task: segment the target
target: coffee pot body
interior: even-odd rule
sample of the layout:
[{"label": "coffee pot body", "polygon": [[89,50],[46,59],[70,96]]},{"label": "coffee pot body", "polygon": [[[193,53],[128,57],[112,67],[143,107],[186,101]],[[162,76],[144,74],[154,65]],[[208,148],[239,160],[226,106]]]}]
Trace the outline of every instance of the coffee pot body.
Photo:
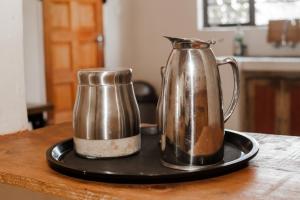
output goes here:
[{"label": "coffee pot body", "polygon": [[[171,41],[173,48],[169,57],[163,73],[163,81],[158,114],[159,125],[158,129],[161,133],[161,146],[162,162],[165,166],[177,169],[186,170],[193,170],[205,165],[214,164],[223,160],[224,144],[224,121],[228,120],[234,109],[237,103],[239,92],[239,75],[237,63],[233,58],[226,58],[219,62],[214,55],[211,48],[212,42],[205,42],[193,39],[176,38],[166,37]],[[233,96],[230,104],[226,112],[223,112],[223,102],[220,77],[218,67],[228,63],[232,68],[234,81]]]}]

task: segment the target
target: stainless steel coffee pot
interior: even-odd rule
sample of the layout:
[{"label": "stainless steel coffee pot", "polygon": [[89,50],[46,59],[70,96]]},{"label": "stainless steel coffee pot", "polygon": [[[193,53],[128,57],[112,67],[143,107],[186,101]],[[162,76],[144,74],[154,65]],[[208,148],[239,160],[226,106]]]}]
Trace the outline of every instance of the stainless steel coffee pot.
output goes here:
[{"label": "stainless steel coffee pot", "polygon": [[[237,62],[232,58],[226,58],[220,61],[215,58],[211,46],[214,42],[206,42],[195,39],[165,37],[171,41],[173,48],[167,62],[166,68],[164,72],[163,84],[158,112],[159,129],[161,130],[161,144],[162,164],[168,167],[184,170],[194,170],[198,169],[204,165],[210,165],[222,161],[224,150],[224,121],[226,122],[233,112],[238,100],[239,90],[239,75]],[[221,86],[219,71],[218,66],[229,64],[232,68],[234,81],[233,96],[230,105],[223,116],[223,106]]]}]

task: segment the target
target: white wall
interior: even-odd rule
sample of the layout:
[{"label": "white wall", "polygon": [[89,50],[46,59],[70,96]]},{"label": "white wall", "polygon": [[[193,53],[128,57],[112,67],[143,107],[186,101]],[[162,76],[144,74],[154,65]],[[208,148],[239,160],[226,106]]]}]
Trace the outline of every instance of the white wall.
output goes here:
[{"label": "white wall", "polygon": [[[166,64],[167,58],[171,50],[171,46],[169,41],[162,37],[164,35],[187,37],[193,37],[200,38],[204,40],[215,39],[220,41],[213,47],[216,55],[228,55],[232,54],[232,43],[233,37],[230,31],[220,31],[218,32],[204,31],[200,33],[197,29],[197,13],[196,0],[185,1],[177,0],[163,0],[165,1],[155,0],[150,1],[144,0],[111,0],[104,6],[105,15],[104,19],[106,40],[105,52],[106,56],[106,67],[123,66],[133,65],[134,78],[136,79],[149,81],[159,92],[160,88],[160,67]],[[117,41],[126,41],[127,45],[123,45]],[[225,83],[230,86],[232,83],[226,79]],[[225,98],[225,104],[229,103],[229,98]],[[226,87],[229,91],[229,95],[231,95],[230,87]],[[225,70],[230,78],[231,73]]]},{"label": "white wall", "polygon": [[[106,67],[113,67],[119,65],[124,66],[133,65],[134,73],[134,78],[146,80],[153,84],[158,91],[160,88],[160,74],[159,70],[160,66],[165,65],[167,57],[171,50],[171,45],[166,39],[161,36],[166,35],[184,37],[194,37],[204,39],[202,40],[215,39],[219,42],[213,47],[216,55],[228,55],[232,54],[232,42],[233,38],[232,31],[225,30],[216,32],[212,31],[205,31],[199,32],[197,28],[197,11],[196,0],[183,1],[179,0],[163,0],[165,1],[155,0],[150,1],[144,0],[109,0],[104,7],[104,23],[106,42],[105,51]],[[126,40],[126,45],[121,44]]]},{"label": "white wall", "polygon": [[213,48],[216,55],[228,55],[232,54],[232,42],[233,37],[230,31],[221,31],[217,32],[209,31],[205,31],[199,32],[197,28],[197,5],[195,0],[184,1],[178,0],[166,0],[162,1],[156,0],[149,1],[145,0],[136,0],[133,9],[136,16],[133,21],[134,25],[134,33],[135,37],[134,39],[135,47],[133,50],[134,59],[133,60],[135,73],[138,79],[143,79],[148,81],[154,85],[156,89],[160,89],[160,72],[159,70],[160,66],[165,65],[169,54],[171,50],[171,45],[169,41],[162,37],[163,35],[198,38],[205,40],[209,40],[214,39],[219,41]]},{"label": "white wall", "polygon": [[27,117],[25,101],[24,73],[23,52],[22,8],[22,2],[18,0],[1,0],[0,5],[0,71],[1,69],[0,78],[0,134],[10,133],[26,129],[27,127]]},{"label": "white wall", "polygon": [[[197,33],[196,22],[197,17],[196,12],[196,8],[193,3],[193,1],[187,1],[175,0],[163,0],[165,1],[155,0],[148,1],[146,0],[135,0],[133,6],[132,10],[134,13],[134,17],[132,22],[134,25],[132,32],[134,35],[134,40],[131,42],[135,45],[132,49],[133,59],[132,59],[135,78],[138,79],[142,79],[152,83],[157,90],[160,88],[160,67],[166,65],[167,58],[171,50],[171,45],[169,41],[161,36],[167,35],[174,36],[194,37]],[[194,18],[196,20],[189,21]]]},{"label": "white wall", "polygon": [[26,102],[31,103],[46,103],[45,76],[44,52],[43,39],[43,24],[42,5],[42,1],[34,0],[23,0],[23,20],[24,26],[23,30],[24,36],[24,57],[25,73],[26,95]]},{"label": "white wall", "polygon": [[108,0],[103,9],[104,26],[105,46],[105,65],[108,67],[132,67],[132,52],[133,44],[132,46],[133,36],[133,31],[132,29],[134,25],[132,22],[133,18],[132,6],[134,1],[122,0]]},{"label": "white wall", "polygon": [[[170,50],[170,46],[166,40],[161,37],[163,35],[173,35],[189,37],[196,37],[204,40],[215,39],[219,42],[213,47],[216,55],[231,55],[232,53],[234,30],[231,29],[198,31],[197,24],[197,18],[202,16],[197,11],[197,0],[181,1],[183,0],[166,0],[162,1],[156,0],[149,1],[145,0],[108,0],[104,7],[104,15],[105,55],[105,63],[107,67],[134,67],[134,77],[137,79],[144,79],[150,81],[158,91],[160,87],[159,72],[159,67],[165,64],[167,56]],[[23,0],[24,44],[24,53],[26,92],[26,101],[33,103],[46,103],[44,62],[42,1],[34,0]],[[265,42],[267,32],[264,28],[245,29],[245,39],[249,47],[249,53],[252,55],[300,55],[300,47],[295,49],[287,48],[276,49],[271,45]],[[145,76],[144,71],[149,73]],[[252,43],[254,37],[256,42]]]},{"label": "white wall", "polygon": [[[284,46],[279,48],[275,48],[274,45],[267,42],[267,27],[263,27],[253,28],[247,27],[249,28],[244,28],[245,37],[245,41],[248,46],[248,54],[251,56],[255,55],[254,56],[258,55],[259,56],[263,55],[276,56],[300,56],[300,44],[298,44],[295,48],[287,47],[289,46]],[[234,32],[231,33],[234,34]]]},{"label": "white wall", "polygon": [[[193,37],[205,40],[214,39],[218,43],[212,47],[217,56],[233,55],[233,45],[234,29],[207,29],[199,31],[197,27],[198,22],[197,17],[202,15],[197,12],[197,0],[190,0],[186,1],[178,0],[108,0],[104,7],[105,62],[105,67],[133,67],[134,78],[148,81],[153,84],[157,91],[160,90],[160,66],[165,65],[168,55],[171,50],[171,46],[167,40],[161,36],[166,35],[184,37]],[[42,103],[46,101],[45,88],[42,23],[42,16],[41,1],[33,0],[24,0],[24,46],[25,64],[26,98],[27,102],[31,102]],[[248,46],[248,51],[250,55],[300,55],[300,44],[296,49],[286,48],[275,49],[271,44],[266,43],[267,32],[265,28],[245,28],[245,40]],[[225,67],[221,70],[225,104],[226,106],[231,98],[232,79],[230,70]],[[227,127],[232,128],[236,128],[236,113],[227,123]]]},{"label": "white wall", "polygon": [[[111,67],[118,65],[134,65],[134,74],[137,79],[143,79],[149,81],[154,85],[156,89],[159,89],[159,69],[161,65],[165,65],[167,57],[171,49],[169,42],[161,36],[166,35],[185,37],[195,37],[205,40],[214,39],[218,43],[212,47],[217,56],[233,55],[233,41],[235,28],[223,28],[198,30],[198,23],[197,18],[202,15],[197,12],[197,0],[181,1],[183,0],[154,0],[150,1],[146,0],[110,0],[104,7],[105,14],[106,56],[106,66]],[[248,46],[249,55],[272,55],[276,56],[285,55],[300,55],[300,45],[296,48],[282,47],[284,48],[274,48],[273,45],[266,42],[267,34],[266,28],[262,27],[258,28],[249,27],[243,28],[245,33],[245,40]],[[126,40],[126,45],[122,44]]]},{"label": "white wall", "polygon": [[[122,66],[133,65],[134,78],[148,81],[153,84],[156,90],[160,90],[160,66],[165,65],[171,49],[170,43],[162,37],[164,35],[199,38],[203,40],[209,40],[214,39],[218,43],[212,47],[217,56],[233,55],[233,41],[235,29],[206,29],[199,31],[197,27],[198,23],[197,18],[202,15],[197,12],[197,0],[190,0],[186,1],[178,0],[113,0],[109,0],[104,8],[105,14],[106,45],[105,49],[106,59],[106,67]],[[245,40],[248,46],[248,51],[250,55],[300,55],[300,44],[296,49],[284,48],[277,49],[266,42],[267,33],[266,28],[245,28]],[[229,66],[224,66],[221,70],[221,75],[223,87],[224,104],[228,106],[232,93],[232,73]],[[241,129],[238,122],[239,114],[236,112],[226,124],[226,128]],[[126,45],[122,45],[121,41],[126,41]]]}]

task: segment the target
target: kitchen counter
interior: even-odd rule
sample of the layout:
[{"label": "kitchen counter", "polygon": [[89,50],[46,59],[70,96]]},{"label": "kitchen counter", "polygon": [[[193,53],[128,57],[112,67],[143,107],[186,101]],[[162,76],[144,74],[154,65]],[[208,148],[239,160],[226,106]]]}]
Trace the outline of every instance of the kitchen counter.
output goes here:
[{"label": "kitchen counter", "polygon": [[227,57],[234,57],[237,61],[239,64],[239,70],[242,71],[300,71],[300,56],[298,57],[284,57],[276,56],[272,57],[264,56],[220,56],[222,57],[218,57],[218,59],[223,59]]},{"label": "kitchen counter", "polygon": [[72,136],[72,129],[70,124],[63,124],[33,131],[0,136],[0,182],[2,183],[24,188],[32,191],[44,193],[66,199],[140,199],[144,200],[163,199],[198,199],[284,199],[294,200],[299,199],[300,195],[300,137],[270,135],[249,133],[256,138],[260,144],[260,151],[257,156],[250,162],[248,167],[230,174],[203,180],[177,183],[144,185],[116,184],[87,181],[74,178],[59,174],[48,167],[45,156],[46,150],[53,144]]},{"label": "kitchen counter", "polygon": [[[300,71],[300,57],[282,57],[252,56],[254,57],[248,56],[244,56],[240,57],[234,57],[237,61],[239,65],[240,77],[240,83],[241,91],[239,101],[234,113],[225,125],[228,128],[236,130],[245,130],[244,124],[243,124],[242,120],[244,116],[244,112],[243,108],[247,107],[245,100],[245,92],[246,92],[244,82],[245,73],[250,72],[255,72],[259,73],[261,72],[265,74],[268,73],[282,73],[283,76],[287,73],[293,73],[298,76]],[[231,100],[232,94],[233,82],[232,71],[228,64],[227,68],[226,66],[219,67],[221,75],[222,87],[224,101],[224,105],[227,106]],[[222,59],[226,57],[218,57],[218,59]]]},{"label": "kitchen counter", "polygon": [[300,71],[300,57],[235,57],[236,59],[240,64],[240,70],[243,71]]},{"label": "kitchen counter", "polygon": [[236,57],[235,57],[238,61],[243,62],[283,62],[292,63],[297,62],[295,63],[300,63],[300,55],[299,57],[293,56],[295,57],[289,57],[271,56],[238,56]]}]

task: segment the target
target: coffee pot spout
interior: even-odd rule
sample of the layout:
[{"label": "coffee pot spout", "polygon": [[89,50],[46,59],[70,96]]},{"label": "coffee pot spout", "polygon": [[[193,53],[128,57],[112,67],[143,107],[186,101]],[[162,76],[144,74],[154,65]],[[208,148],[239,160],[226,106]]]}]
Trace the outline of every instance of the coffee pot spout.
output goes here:
[{"label": "coffee pot spout", "polygon": [[172,45],[177,42],[181,42],[186,40],[183,38],[179,38],[167,36],[162,36],[169,40],[172,44]]}]

